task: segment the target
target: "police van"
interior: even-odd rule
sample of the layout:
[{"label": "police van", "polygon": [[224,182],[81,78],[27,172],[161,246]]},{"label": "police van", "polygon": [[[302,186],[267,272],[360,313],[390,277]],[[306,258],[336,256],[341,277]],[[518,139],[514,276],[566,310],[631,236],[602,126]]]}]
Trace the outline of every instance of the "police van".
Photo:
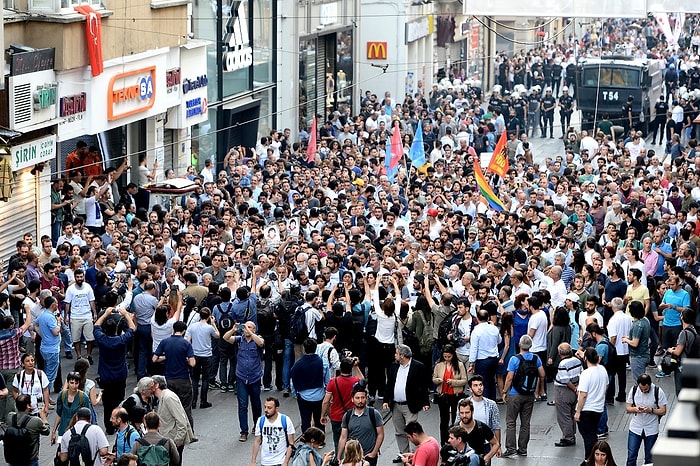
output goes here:
[{"label": "police van", "polygon": [[633,126],[647,135],[650,121],[656,116],[652,114],[655,103],[663,90],[663,78],[660,60],[651,59],[641,59],[620,55],[610,55],[601,57],[581,59],[577,66],[575,96],[578,108],[581,112],[582,129],[593,129],[606,113],[616,126],[623,126],[626,115],[622,109],[630,96],[634,98],[632,102]]}]

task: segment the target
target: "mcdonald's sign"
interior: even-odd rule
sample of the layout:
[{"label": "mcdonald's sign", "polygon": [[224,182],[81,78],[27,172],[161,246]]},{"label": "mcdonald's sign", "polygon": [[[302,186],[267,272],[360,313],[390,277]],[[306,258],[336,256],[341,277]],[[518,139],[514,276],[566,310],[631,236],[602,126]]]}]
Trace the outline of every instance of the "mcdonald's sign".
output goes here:
[{"label": "mcdonald's sign", "polygon": [[367,59],[374,60],[387,60],[387,42],[367,42]]}]

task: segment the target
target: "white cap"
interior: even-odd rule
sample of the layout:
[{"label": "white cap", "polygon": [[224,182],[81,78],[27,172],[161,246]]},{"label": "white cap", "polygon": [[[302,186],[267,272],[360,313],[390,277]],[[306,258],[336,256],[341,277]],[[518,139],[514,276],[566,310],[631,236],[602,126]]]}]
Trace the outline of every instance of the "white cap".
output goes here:
[{"label": "white cap", "polygon": [[568,90],[568,86],[563,86],[562,89],[563,92],[568,92],[569,88]]},{"label": "white cap", "polygon": [[571,300],[574,303],[579,301],[579,295],[573,292],[569,292],[566,296],[565,299]]}]

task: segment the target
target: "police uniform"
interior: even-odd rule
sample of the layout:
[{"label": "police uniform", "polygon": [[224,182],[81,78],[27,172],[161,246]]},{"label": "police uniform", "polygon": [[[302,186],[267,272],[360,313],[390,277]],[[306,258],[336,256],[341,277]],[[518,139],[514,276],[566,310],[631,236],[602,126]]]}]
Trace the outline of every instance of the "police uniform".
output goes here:
[{"label": "police uniform", "polygon": [[542,121],[541,127],[542,131],[542,138],[546,138],[547,129],[548,124],[549,126],[550,134],[550,138],[553,138],[553,128],[554,110],[557,104],[556,99],[552,96],[551,92],[545,94],[541,101],[542,109],[541,107]]},{"label": "police uniform", "polygon": [[661,145],[664,137],[664,125],[666,121],[666,115],[669,110],[668,103],[664,100],[658,100],[655,105],[655,118],[653,123],[653,127],[652,144],[656,144],[657,132],[661,132],[658,144]]},{"label": "police uniform", "polygon": [[562,138],[570,124],[571,120],[571,116],[573,112],[573,98],[567,93],[562,95],[559,99],[560,111],[560,115],[562,131]]},{"label": "police uniform", "polygon": [[532,92],[528,98],[527,103],[528,107],[527,112],[527,132],[530,137],[534,137],[537,127],[539,126],[541,131],[541,126],[539,114],[540,112],[540,95],[536,92]]}]

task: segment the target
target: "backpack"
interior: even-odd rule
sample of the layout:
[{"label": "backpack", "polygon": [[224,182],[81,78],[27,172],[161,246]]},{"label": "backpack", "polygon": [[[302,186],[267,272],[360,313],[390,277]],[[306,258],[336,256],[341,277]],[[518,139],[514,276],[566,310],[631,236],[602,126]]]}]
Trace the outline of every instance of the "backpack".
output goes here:
[{"label": "backpack", "polygon": [[302,344],[305,339],[309,337],[310,331],[307,326],[306,319],[306,314],[307,308],[302,305],[296,308],[290,322],[290,339],[296,344]]},{"label": "backpack", "polygon": [[[287,424],[287,416],[280,413],[282,425],[285,436],[285,440],[288,447],[290,446],[288,437]],[[263,428],[265,419],[265,416],[261,416],[259,422],[258,430],[262,433]],[[292,447],[292,455],[294,455],[296,448],[293,444]]]},{"label": "backpack", "polygon": [[257,309],[258,333],[264,337],[268,338],[275,334],[277,330],[277,320],[274,315],[271,299],[267,298],[259,299],[257,301]]},{"label": "backpack", "polygon": [[[658,410],[659,406],[659,386],[655,385],[654,388],[655,406]],[[631,405],[632,407],[636,407],[635,396],[637,392],[638,388],[638,384],[635,384],[632,391],[632,401]],[[658,421],[660,422],[661,420],[661,416],[658,416]]]},{"label": "backpack", "polygon": [[[18,426],[17,421],[17,414],[14,414],[10,424],[7,428],[2,438],[5,446],[4,451],[4,456],[7,463],[12,464],[24,464],[27,460],[26,455],[29,454],[32,441],[29,431],[26,427],[28,423],[32,418],[28,414]],[[7,447],[12,444],[12,448]]]},{"label": "backpack", "polygon": [[401,334],[402,340],[405,345],[409,346],[414,354],[421,354],[421,343],[414,330],[411,329],[405,326],[401,330]]},{"label": "backpack", "polygon": [[616,348],[609,340],[604,338],[603,341],[607,344],[608,348],[608,356],[606,364],[604,366],[609,376],[610,375],[614,375],[617,365],[618,356]]},{"label": "backpack", "polygon": [[[370,407],[366,407],[369,411],[369,417],[373,428],[376,430],[377,425],[383,425],[384,425],[384,421],[382,417],[381,424],[377,421],[375,409]],[[349,408],[345,413],[342,422],[346,424],[349,422],[351,414],[354,408]]]},{"label": "backpack", "polygon": [[87,431],[91,425],[87,423],[79,434],[75,429],[75,426],[70,428],[70,434],[71,434],[68,445],[68,462],[69,466],[93,466],[95,460],[100,451],[98,450],[93,457],[88,439],[86,436]]},{"label": "backpack", "polygon": [[222,315],[219,320],[218,327],[220,334],[222,335],[232,329],[234,325],[234,321],[233,317],[230,313],[232,305],[229,301],[227,311],[223,311],[221,304],[217,305]]},{"label": "backpack", "polygon": [[479,154],[485,150],[485,145],[484,138],[485,140],[485,135],[481,134],[476,134],[474,138],[473,145],[473,147],[477,153],[478,154]]},{"label": "backpack", "polygon": [[684,349],[682,356],[689,358],[700,358],[700,340],[697,333],[693,327],[689,327],[683,330],[683,332],[687,332],[693,335],[693,342],[689,345],[687,344],[688,340],[688,335],[686,335],[686,346]]},{"label": "backpack", "polygon": [[523,395],[531,395],[535,394],[536,385],[539,377],[537,365],[537,356],[533,354],[531,359],[525,359],[520,353],[515,356],[519,361],[518,367],[514,375],[512,386],[517,392]]},{"label": "backpack", "polygon": [[137,450],[138,462],[138,466],[169,466],[170,458],[168,450],[166,446],[168,442],[168,438],[163,438],[158,441],[157,444],[152,444],[143,438],[135,440],[143,446]]},{"label": "backpack", "polygon": [[439,348],[441,348],[446,344],[450,343],[450,339],[448,335],[452,334],[454,329],[453,322],[454,319],[457,314],[454,312],[444,318],[441,322],[438,328],[438,334],[437,343]]}]

